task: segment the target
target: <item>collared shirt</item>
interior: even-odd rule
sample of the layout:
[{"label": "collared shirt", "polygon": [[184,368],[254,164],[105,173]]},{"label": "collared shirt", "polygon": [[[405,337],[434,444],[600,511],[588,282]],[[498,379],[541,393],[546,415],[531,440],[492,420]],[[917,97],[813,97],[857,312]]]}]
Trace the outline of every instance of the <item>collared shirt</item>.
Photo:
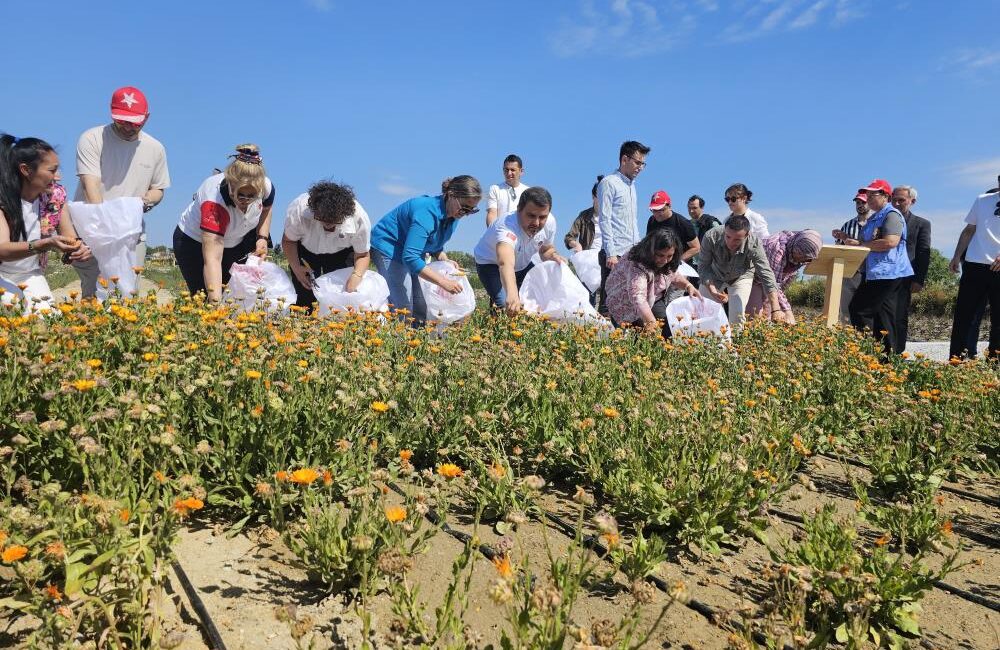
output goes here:
[{"label": "collared shirt", "polygon": [[[1000,254],[1000,216],[995,215],[996,205],[1000,198],[1000,194],[995,193],[979,195],[965,219],[966,223],[977,227],[966,250],[965,261],[983,264],[991,264]],[[995,309],[992,303],[990,309]]]},{"label": "collared shirt", "polygon": [[532,238],[520,226],[516,212],[505,217],[499,218],[484,233],[474,249],[474,257],[477,264],[498,264],[497,247],[501,244],[506,244],[512,247],[515,253],[514,271],[519,272],[529,266],[533,257],[544,244],[553,245],[557,226],[555,217],[550,214],[542,228]]},{"label": "collared shirt", "polygon": [[640,240],[638,222],[637,198],[635,181],[617,171],[604,177],[598,186],[599,225],[602,236],[602,246],[608,257],[621,257]]},{"label": "collared shirt", "polygon": [[702,245],[698,270],[702,284],[711,281],[718,289],[723,285],[730,285],[744,278],[752,278],[762,285],[766,294],[778,290],[777,283],[760,240],[750,232],[742,245],[735,253],[730,251],[725,243],[725,226],[720,225],[706,233]]},{"label": "collared shirt", "polygon": [[364,254],[369,252],[371,225],[367,214],[358,201],[354,201],[354,212],[332,231],[325,230],[322,223],[316,220],[312,211],[308,205],[309,193],[303,193],[291,202],[287,210],[284,227],[284,238],[297,242],[309,252],[317,254],[332,254],[351,247],[355,253]]},{"label": "collared shirt", "polygon": [[515,187],[511,187],[505,183],[501,185],[491,185],[488,194],[488,209],[495,209],[497,212],[497,217],[501,218],[516,211],[522,193],[531,186],[520,183]]},{"label": "collared shirt", "polygon": [[423,255],[440,253],[457,228],[457,219],[446,216],[444,195],[416,197],[401,204],[388,213],[373,227],[371,235],[371,248],[378,251],[385,257],[405,264],[410,273],[417,274],[427,265]]},{"label": "collared shirt", "polygon": [[[872,213],[870,210],[866,215],[863,222],[859,221],[859,217],[857,215],[843,224],[840,229],[844,233],[846,234],[848,239],[860,240],[862,229],[867,222],[867,220],[871,218]],[[838,239],[838,243],[842,243],[842,241]]]}]

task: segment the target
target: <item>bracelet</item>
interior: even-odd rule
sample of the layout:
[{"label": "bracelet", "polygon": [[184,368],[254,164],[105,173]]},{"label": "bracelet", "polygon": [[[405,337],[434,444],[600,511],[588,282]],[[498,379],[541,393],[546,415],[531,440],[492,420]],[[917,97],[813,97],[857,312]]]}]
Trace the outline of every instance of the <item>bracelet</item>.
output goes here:
[{"label": "bracelet", "polygon": [[35,241],[38,241],[36,240],[32,241],[28,241],[27,244],[27,252],[32,253],[36,251],[35,245]]}]

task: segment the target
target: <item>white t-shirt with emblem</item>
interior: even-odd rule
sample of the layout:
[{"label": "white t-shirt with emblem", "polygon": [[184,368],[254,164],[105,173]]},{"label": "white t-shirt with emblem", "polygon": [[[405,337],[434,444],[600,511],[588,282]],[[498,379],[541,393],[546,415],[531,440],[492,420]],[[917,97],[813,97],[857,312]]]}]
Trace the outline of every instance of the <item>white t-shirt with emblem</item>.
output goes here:
[{"label": "white t-shirt with emblem", "polygon": [[[980,195],[976,200],[965,219],[965,223],[976,226],[976,230],[966,250],[965,260],[969,262],[991,265],[995,259],[1000,256],[1000,217],[994,214],[1000,199],[1000,194],[994,193]],[[991,309],[1000,309],[1000,306],[995,307],[991,304]]]},{"label": "white t-shirt with emblem", "polygon": [[501,185],[493,185],[489,188],[488,199],[488,209],[496,209],[498,218],[502,218],[516,211],[521,194],[530,187],[522,183],[513,188],[505,183]]},{"label": "white t-shirt with emblem", "polygon": [[[212,176],[205,180],[180,218],[179,227],[182,232],[197,241],[202,242],[202,232],[210,232],[222,237],[224,248],[232,248],[239,244],[247,234],[258,226],[263,209],[272,205],[274,198],[274,190],[271,180],[265,176],[264,196],[256,198],[248,207],[245,213],[235,206],[227,204],[222,192],[222,183],[225,177],[221,173]],[[235,203],[235,196],[230,198]]]},{"label": "white t-shirt with emblem", "polygon": [[557,226],[555,217],[550,213],[542,229],[533,237],[529,237],[521,228],[518,222],[518,216],[516,212],[503,218],[498,218],[486,231],[477,244],[474,250],[474,256],[477,264],[498,264],[496,248],[501,242],[513,246],[515,253],[514,271],[521,271],[531,263],[531,259],[544,244],[554,245],[556,230]]},{"label": "white t-shirt with emblem", "polygon": [[368,215],[358,201],[354,202],[354,213],[346,218],[334,231],[328,232],[323,228],[323,224],[315,219],[312,211],[308,205],[309,193],[303,193],[291,202],[287,210],[284,228],[284,238],[297,242],[308,251],[315,254],[325,254],[336,253],[350,247],[358,254],[368,253],[370,247],[371,222]]}]

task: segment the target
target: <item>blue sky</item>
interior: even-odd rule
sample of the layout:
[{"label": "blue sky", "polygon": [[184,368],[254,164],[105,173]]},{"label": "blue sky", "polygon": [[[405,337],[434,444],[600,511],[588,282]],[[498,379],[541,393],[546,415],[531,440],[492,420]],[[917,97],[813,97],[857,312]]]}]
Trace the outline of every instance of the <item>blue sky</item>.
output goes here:
[{"label": "blue sky", "polygon": [[[724,215],[723,190],[730,182],[743,181],[755,192],[753,207],[766,216],[772,229],[814,227],[826,236],[852,214],[854,190],[875,177],[916,186],[921,194],[914,211],[933,221],[933,244],[950,256],[965,214],[977,194],[995,183],[1000,164],[1000,3],[991,1],[911,2],[851,0],[575,0],[503,3],[318,0],[263,0],[150,3],[52,0],[42,20],[30,3],[5,3],[0,80],[6,88],[0,130],[46,138],[61,150],[67,186],[75,188],[75,143],[82,130],[107,121],[110,94],[115,87],[134,84],[146,93],[153,113],[146,129],[166,145],[173,186],[147,220],[151,244],[168,243],[176,222],[196,188],[240,141],[258,142],[278,192],[274,237],[279,239],[284,208],[313,181],[329,178],[350,184],[374,220],[413,194],[437,193],[442,177],[470,172],[486,186],[501,182],[501,159],[513,151],[525,159],[525,182],[550,188],[561,235],[588,201],[595,175],[616,169],[618,144],[633,137],[654,148],[638,181],[641,196],[665,188],[681,210],[689,194],[705,195],[710,213]],[[450,248],[471,251],[483,228],[483,213],[463,220]]]}]

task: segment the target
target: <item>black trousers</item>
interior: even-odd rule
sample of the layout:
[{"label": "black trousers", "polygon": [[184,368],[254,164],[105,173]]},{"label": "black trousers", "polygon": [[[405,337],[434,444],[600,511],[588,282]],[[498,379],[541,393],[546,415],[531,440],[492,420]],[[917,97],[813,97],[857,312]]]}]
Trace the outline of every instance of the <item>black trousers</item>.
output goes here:
[{"label": "black trousers", "polygon": [[898,330],[894,350],[898,354],[904,353],[908,337],[908,324],[910,311],[912,300],[912,288],[913,276],[903,279],[897,299],[897,308],[896,319]]},{"label": "black trousers", "polygon": [[[192,296],[199,291],[206,294],[206,289],[204,281],[204,260],[202,243],[185,234],[178,226],[173,233],[173,249],[176,262]],[[234,263],[241,262],[256,249],[257,234],[256,230],[251,230],[237,245],[224,249],[222,261],[222,283],[227,285],[231,277],[230,268]],[[268,238],[268,246],[270,249],[271,243]]]},{"label": "black trousers", "polygon": [[883,280],[872,280],[866,279],[856,292],[849,306],[849,311],[852,325],[859,330],[869,329],[875,338],[883,343],[885,356],[889,356],[895,349],[898,332],[897,307],[899,293],[903,282],[909,282],[909,277]]},{"label": "black trousers", "polygon": [[[314,277],[318,277],[326,273],[353,266],[353,248],[347,248],[336,253],[322,254],[313,253],[305,248],[300,241],[298,248],[300,262],[308,265],[312,272]],[[293,272],[291,278],[297,296],[296,305],[303,307],[311,311],[316,300],[313,291],[302,286]]]},{"label": "black trousers", "polygon": [[971,329],[978,326],[977,314],[981,318],[987,302],[990,306],[991,320],[987,357],[994,358],[1000,357],[1000,272],[991,271],[989,265],[980,263],[964,262],[962,266],[962,272],[954,315],[950,348],[950,355],[960,357],[964,355],[974,359],[977,353],[974,345],[969,349],[969,341],[978,338],[978,331],[973,335]]},{"label": "black trousers", "polygon": [[600,296],[600,303],[598,307],[598,313],[603,316],[610,317],[606,301],[606,283],[610,273],[610,269],[607,265],[607,254],[603,249],[599,251],[598,259],[601,271]]}]

